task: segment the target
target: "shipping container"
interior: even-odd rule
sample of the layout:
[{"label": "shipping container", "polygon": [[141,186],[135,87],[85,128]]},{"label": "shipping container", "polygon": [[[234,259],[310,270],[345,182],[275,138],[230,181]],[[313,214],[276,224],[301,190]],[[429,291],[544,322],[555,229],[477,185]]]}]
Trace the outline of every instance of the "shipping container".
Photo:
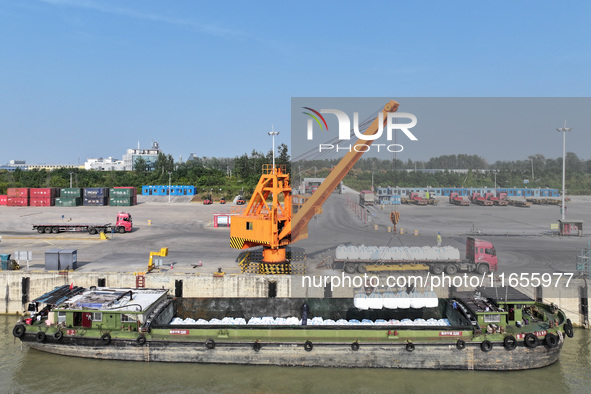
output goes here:
[{"label": "shipping container", "polygon": [[110,197],[109,200],[109,205],[114,206],[128,206],[137,205],[137,197]]},{"label": "shipping container", "polygon": [[78,197],[59,197],[55,199],[55,206],[66,207],[73,207],[82,205],[82,198]]},{"label": "shipping container", "polygon": [[0,195],[0,205],[7,205],[7,195]]},{"label": "shipping container", "polygon": [[115,188],[111,188],[109,194],[110,192],[109,197],[132,197],[136,196],[136,188],[134,187],[117,187]]},{"label": "shipping container", "polygon": [[8,188],[7,191],[7,197],[22,198],[28,198],[29,196],[29,189],[27,188]]},{"label": "shipping container", "polygon": [[53,206],[55,205],[55,198],[34,197],[31,197],[29,201],[29,206],[36,206],[40,207]]},{"label": "shipping container", "polygon": [[29,197],[34,198],[32,197],[39,198],[52,198],[59,197],[59,189],[57,188],[30,188],[29,191]]},{"label": "shipping container", "polygon": [[104,206],[108,204],[108,198],[104,197],[84,197],[83,201],[83,205],[86,206]]},{"label": "shipping container", "polygon": [[109,189],[107,188],[85,188],[84,191],[84,197],[95,198],[108,198],[109,196]]},{"label": "shipping container", "polygon": [[60,192],[60,197],[82,197],[82,189],[80,188],[62,188]]},{"label": "shipping container", "polygon": [[29,198],[27,197],[9,197],[11,196],[7,197],[7,205],[10,206],[28,206],[29,204]]}]

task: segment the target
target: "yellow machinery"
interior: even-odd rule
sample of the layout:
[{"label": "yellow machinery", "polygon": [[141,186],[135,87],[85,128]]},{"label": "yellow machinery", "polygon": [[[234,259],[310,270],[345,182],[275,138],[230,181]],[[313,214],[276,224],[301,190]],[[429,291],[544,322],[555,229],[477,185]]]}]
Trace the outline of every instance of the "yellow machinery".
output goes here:
[{"label": "yellow machinery", "polygon": [[156,268],[153,262],[153,258],[154,256],[165,257],[168,255],[168,249],[166,246],[165,248],[161,248],[159,252],[150,252],[149,258],[148,271],[149,272]]},{"label": "yellow machinery", "polygon": [[[358,139],[353,148],[344,157],[307,201],[292,216],[291,191],[289,178],[284,165],[264,165],[262,174],[258,184],[245,210],[242,215],[233,216],[230,231],[230,243],[232,248],[245,249],[256,246],[263,246],[263,257],[260,266],[260,273],[291,273],[291,268],[286,258],[286,246],[298,240],[306,239],[308,235],[308,222],[317,214],[322,213],[322,206],[329,196],[372,143],[373,140]],[[388,113],[397,111],[399,104],[392,100],[386,104],[382,113],[385,128],[388,117]],[[379,130],[379,115],[365,131],[364,135],[373,135]]]}]

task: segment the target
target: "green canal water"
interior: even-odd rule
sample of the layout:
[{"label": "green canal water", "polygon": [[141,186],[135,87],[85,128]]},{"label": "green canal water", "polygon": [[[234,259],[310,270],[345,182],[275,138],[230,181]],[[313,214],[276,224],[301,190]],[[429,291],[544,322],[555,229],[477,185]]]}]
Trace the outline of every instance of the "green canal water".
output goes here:
[{"label": "green canal water", "polygon": [[205,393],[218,392],[247,393],[365,393],[512,393],[587,393],[591,392],[591,331],[576,330],[574,339],[567,339],[559,363],[542,369],[514,372],[441,371],[309,368],[206,365],[126,362],[84,359],[47,354],[28,348],[12,337],[12,329],[16,318],[12,316],[0,316],[0,393],[103,393]]}]

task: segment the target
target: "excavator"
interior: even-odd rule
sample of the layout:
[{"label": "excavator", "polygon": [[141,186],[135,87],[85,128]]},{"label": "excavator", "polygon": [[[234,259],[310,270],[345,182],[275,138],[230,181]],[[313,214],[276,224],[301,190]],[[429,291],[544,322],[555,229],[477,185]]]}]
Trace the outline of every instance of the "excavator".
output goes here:
[{"label": "excavator", "polygon": [[[366,140],[361,138],[356,142],[354,147],[346,154],[313,194],[293,215],[292,212],[290,178],[285,169],[285,165],[263,165],[263,172],[256,188],[244,211],[241,215],[233,216],[230,231],[230,247],[237,249],[246,249],[259,246],[263,246],[262,259],[259,265],[259,274],[291,274],[291,265],[287,258],[286,247],[293,243],[308,238],[308,223],[314,216],[322,213],[322,205],[372,143],[371,139]],[[396,112],[399,106],[398,102],[392,100],[384,106],[382,113],[383,127],[387,126],[388,113]],[[362,135],[371,136],[376,134],[379,128],[380,117],[378,115]]]}]

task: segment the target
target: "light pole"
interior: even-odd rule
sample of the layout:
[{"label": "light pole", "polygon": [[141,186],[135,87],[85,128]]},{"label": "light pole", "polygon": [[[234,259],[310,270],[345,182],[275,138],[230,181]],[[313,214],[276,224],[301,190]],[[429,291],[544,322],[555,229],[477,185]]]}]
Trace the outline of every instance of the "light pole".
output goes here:
[{"label": "light pole", "polygon": [[73,172],[69,172],[70,178],[70,188],[72,188],[72,176]]},{"label": "light pole", "polygon": [[275,157],[274,144],[274,140],[275,136],[279,134],[279,132],[274,131],[273,124],[272,127],[272,131],[267,133],[272,136],[272,157],[273,173],[275,173]]},{"label": "light pole", "polygon": [[562,128],[556,128],[557,131],[563,133],[563,162],[562,185],[562,207],[561,211],[562,215],[562,220],[564,223],[565,217],[565,163],[565,142],[566,132],[572,131],[571,130],[571,128],[567,128],[566,125],[566,119]]},{"label": "light pole", "polygon": [[168,194],[169,198],[168,201],[170,204],[171,198],[171,176],[172,172],[170,171],[168,171],[169,177],[169,183]]}]

